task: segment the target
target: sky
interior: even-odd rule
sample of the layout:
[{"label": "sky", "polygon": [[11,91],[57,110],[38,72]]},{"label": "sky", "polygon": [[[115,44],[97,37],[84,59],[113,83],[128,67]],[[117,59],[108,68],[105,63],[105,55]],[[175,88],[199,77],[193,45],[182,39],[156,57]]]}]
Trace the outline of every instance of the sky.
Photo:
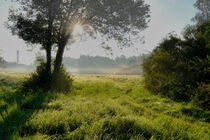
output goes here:
[{"label": "sky", "polygon": [[[148,28],[141,33],[145,38],[145,44],[139,43],[134,43],[134,47],[127,48],[122,50],[115,45],[112,45],[113,55],[110,54],[100,47],[100,42],[96,40],[87,39],[84,41],[79,41],[75,43],[70,46],[68,46],[68,50],[65,51],[65,56],[77,58],[81,55],[104,56],[113,58],[121,55],[130,56],[137,56],[141,54],[151,52],[161,41],[169,32],[174,32],[180,36],[183,29],[187,24],[192,24],[191,18],[196,14],[196,10],[193,6],[196,0],[145,0],[146,3],[150,5],[151,13],[151,20]],[[11,6],[15,7],[17,6],[10,2],[13,0],[0,0],[0,56],[3,56],[6,61],[12,62],[16,62],[16,54],[19,49],[20,57],[19,62],[23,64],[29,64],[33,63],[35,58],[36,54],[40,53],[44,53],[44,51],[40,51],[39,47],[35,47],[32,51],[32,47],[26,45],[25,42],[20,39],[16,36],[12,36],[9,30],[5,28],[5,23],[8,17],[8,11]]]}]

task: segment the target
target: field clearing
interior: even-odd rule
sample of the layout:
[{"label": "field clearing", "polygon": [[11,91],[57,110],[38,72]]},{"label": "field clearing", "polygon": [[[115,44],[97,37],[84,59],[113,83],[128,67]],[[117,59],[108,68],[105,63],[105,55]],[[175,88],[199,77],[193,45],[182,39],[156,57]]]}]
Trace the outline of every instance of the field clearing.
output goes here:
[{"label": "field clearing", "polygon": [[121,139],[119,140],[140,139],[145,140],[150,139],[197,140],[210,140],[210,112],[204,111],[190,104],[175,102],[169,99],[162,98],[157,95],[153,95],[144,88],[143,77],[139,76],[119,75],[73,75],[74,81],[72,91],[66,94],[62,93],[46,93],[39,89],[36,92],[32,91],[23,95],[18,90],[19,82],[28,76],[24,74],[16,74],[0,73],[0,140],[13,139],[35,139],[33,140],[42,139],[77,139],[93,140],[104,139]]}]

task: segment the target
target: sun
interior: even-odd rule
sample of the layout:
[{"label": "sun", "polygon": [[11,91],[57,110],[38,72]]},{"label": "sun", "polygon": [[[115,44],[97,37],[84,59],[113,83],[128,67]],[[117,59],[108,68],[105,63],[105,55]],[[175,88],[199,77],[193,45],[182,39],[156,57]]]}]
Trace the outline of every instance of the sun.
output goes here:
[{"label": "sun", "polygon": [[83,32],[83,27],[81,25],[77,24],[74,26],[74,29],[73,34],[77,35],[81,35]]}]

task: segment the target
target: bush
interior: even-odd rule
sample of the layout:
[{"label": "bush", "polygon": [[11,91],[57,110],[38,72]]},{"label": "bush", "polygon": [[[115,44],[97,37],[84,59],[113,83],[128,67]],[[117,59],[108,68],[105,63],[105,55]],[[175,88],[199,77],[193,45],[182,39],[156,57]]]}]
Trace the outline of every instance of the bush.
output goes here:
[{"label": "bush", "polygon": [[201,83],[196,91],[194,96],[192,98],[193,103],[199,106],[200,107],[204,108],[206,110],[210,110],[210,104],[209,106],[210,100],[210,84],[207,84]]},{"label": "bush", "polygon": [[24,93],[28,92],[32,90],[35,91],[39,89],[43,89],[44,91],[48,91],[65,92],[69,92],[71,88],[73,80],[70,74],[64,67],[65,66],[61,66],[60,72],[55,75],[52,74],[47,72],[46,69],[46,63],[43,61],[41,61],[39,65],[37,67],[36,71],[31,74],[29,78],[28,78],[22,83],[21,90]]},{"label": "bush", "polygon": [[[190,94],[191,90],[188,86],[188,82],[184,81],[187,80],[183,78],[186,73],[186,64],[179,60],[169,52],[167,51],[161,51],[157,49],[144,61],[143,66],[145,81],[146,88],[150,90],[152,92],[156,94],[160,94],[166,97],[171,98],[177,101],[189,101],[191,96]],[[168,42],[170,41],[166,40],[164,41]],[[175,54],[178,55],[178,53]]]},{"label": "bush", "polygon": [[41,63],[37,66],[36,71],[30,74],[29,78],[26,78],[25,82],[24,80],[21,87],[21,91],[24,92],[28,92],[32,90],[36,90],[40,89],[40,88],[44,90],[48,90],[50,89],[50,85],[51,77],[49,74],[50,73],[47,73],[45,69],[46,67],[46,63],[42,62],[39,62]]},{"label": "bush", "polygon": [[[209,86],[210,68],[210,56],[209,58],[210,50],[210,44],[209,37],[210,27],[210,23],[196,27],[195,32],[192,32],[193,37],[188,36],[183,40],[177,38],[173,35],[171,35],[165,39],[163,41],[143,63],[143,67],[145,79],[145,84],[148,89],[154,93],[163,95],[177,101],[193,101],[197,105],[204,109],[209,110],[209,104],[208,106],[209,98]],[[202,30],[200,29],[202,26]]]},{"label": "bush", "polygon": [[62,65],[60,70],[58,74],[57,72],[57,74],[52,76],[51,87],[51,88],[53,91],[62,92],[69,92],[72,86],[73,81],[72,77],[68,71],[67,73],[67,71],[63,65]]}]

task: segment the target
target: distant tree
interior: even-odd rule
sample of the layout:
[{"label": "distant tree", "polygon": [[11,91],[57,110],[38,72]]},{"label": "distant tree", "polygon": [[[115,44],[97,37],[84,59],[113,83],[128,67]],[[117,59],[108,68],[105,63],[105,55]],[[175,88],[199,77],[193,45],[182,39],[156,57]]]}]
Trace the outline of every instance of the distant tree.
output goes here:
[{"label": "distant tree", "polygon": [[[3,67],[5,67],[5,61],[1,55],[0,57],[0,68]],[[0,48],[0,53],[2,51]]]},{"label": "distant tree", "polygon": [[210,20],[210,0],[197,0],[195,4],[194,5],[198,10],[198,12],[193,19],[195,21],[200,24],[209,20]]},{"label": "distant tree", "polygon": [[4,68],[5,66],[5,62],[7,62],[3,59],[4,58],[0,56],[0,67]]},{"label": "distant tree", "polygon": [[128,66],[129,65],[132,64],[136,64],[137,62],[137,57],[133,56],[131,57],[129,57],[127,61]]},{"label": "distant tree", "polygon": [[[130,38],[133,36],[137,36],[139,32],[146,28],[149,21],[149,6],[143,2],[144,0],[81,0],[37,0],[21,0],[20,3],[22,7],[18,14],[15,12],[11,12],[10,15],[14,24],[11,29],[18,31],[18,34],[22,39],[32,43],[38,43],[42,44],[46,51],[48,56],[51,49],[50,49],[53,44],[56,44],[57,50],[54,67],[54,73],[58,73],[60,69],[62,62],[64,50],[67,44],[74,42],[74,37],[73,33],[75,25],[80,25],[83,29],[85,34],[87,34],[91,36],[96,35],[100,35],[107,40],[114,39],[124,46],[129,45],[131,42]],[[25,15],[21,13],[24,11]],[[50,59],[49,57],[46,58]]]},{"label": "distant tree", "polygon": [[121,55],[120,57],[116,57],[115,60],[118,65],[123,65],[127,64],[127,59],[125,55]]}]

